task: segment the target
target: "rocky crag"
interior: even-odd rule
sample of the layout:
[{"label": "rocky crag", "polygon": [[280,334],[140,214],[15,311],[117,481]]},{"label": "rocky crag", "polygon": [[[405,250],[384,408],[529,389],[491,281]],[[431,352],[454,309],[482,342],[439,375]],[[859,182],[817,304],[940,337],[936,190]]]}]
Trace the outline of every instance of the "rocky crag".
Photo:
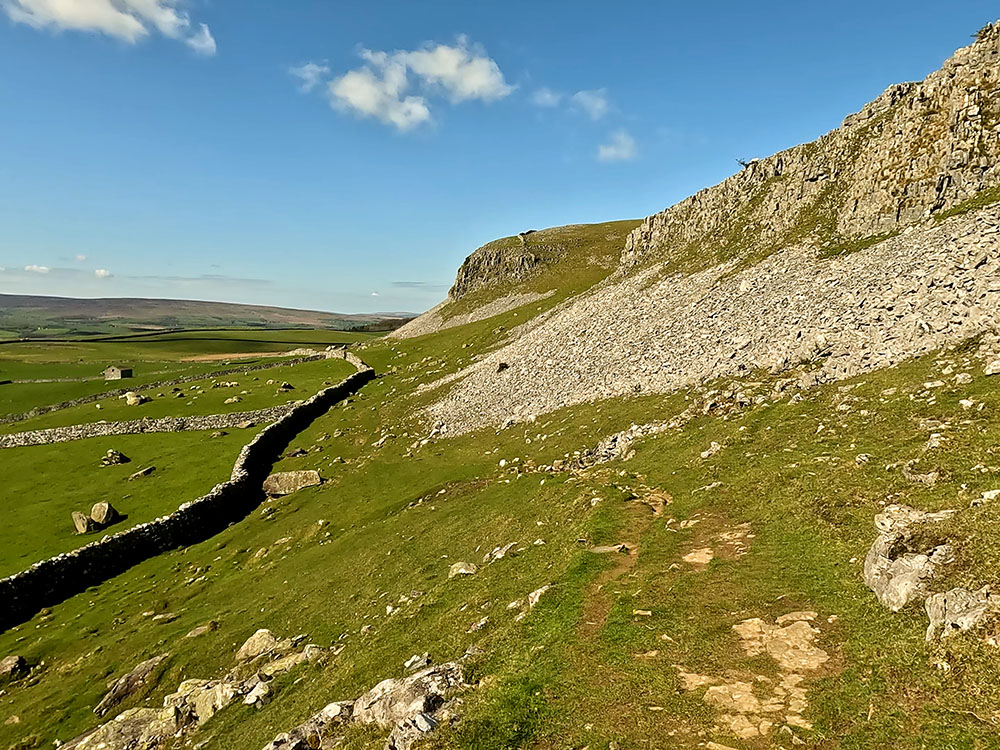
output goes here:
[{"label": "rocky crag", "polygon": [[441,432],[466,432],[486,424],[498,426],[576,403],[637,393],[666,392],[710,379],[762,370],[776,372],[814,360],[820,364],[819,381],[849,377],[954,343],[1000,326],[1000,209],[989,205],[1000,182],[1000,23],[983,28],[974,44],[961,50],[921,83],[894,86],[835,131],[815,141],[749,164],[741,173],[646,220],[627,237],[618,270],[604,282],[510,333],[507,344],[468,368],[426,414]]},{"label": "rocky crag", "polygon": [[921,82],[894,85],[860,111],[847,117],[841,127],[813,141],[749,163],[740,173],[645,220],[628,238],[622,257],[624,266],[662,258],[682,265],[708,242],[711,255],[718,260],[771,249],[814,235],[831,244],[888,234],[935,214],[941,214],[1000,182],[1000,70],[1000,24],[981,29],[976,43],[959,51]]}]

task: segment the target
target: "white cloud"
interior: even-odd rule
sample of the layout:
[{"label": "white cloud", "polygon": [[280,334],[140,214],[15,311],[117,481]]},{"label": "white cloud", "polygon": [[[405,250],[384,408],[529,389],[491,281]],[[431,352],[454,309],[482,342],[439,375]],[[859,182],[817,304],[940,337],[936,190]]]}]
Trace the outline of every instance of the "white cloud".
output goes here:
[{"label": "white cloud", "polygon": [[573,107],[582,111],[595,121],[604,117],[610,111],[610,104],[607,95],[607,90],[602,88],[595,90],[582,90],[575,93],[570,98]]},{"label": "white cloud", "polygon": [[133,44],[155,32],[185,43],[200,54],[211,55],[216,52],[216,44],[207,25],[201,23],[195,28],[186,12],[180,9],[181,0],[0,0],[0,7],[14,21],[40,29],[67,30],[102,33]]},{"label": "white cloud", "polygon": [[30,264],[32,265],[26,265],[24,270],[27,272],[46,274],[50,272],[50,268],[46,266]]},{"label": "white cloud", "polygon": [[197,53],[207,56],[212,56],[216,54],[217,48],[215,40],[206,24],[200,23],[197,31],[185,39],[186,44]]},{"label": "white cloud", "polygon": [[[510,94],[514,89],[506,83],[499,66],[480,49],[470,45],[466,37],[459,37],[455,45],[429,45],[419,50],[391,52],[364,50],[360,53],[367,65],[348,72],[330,82],[327,91],[332,105],[339,109],[375,119],[405,132],[431,119],[429,97],[441,93],[454,103],[471,100],[494,101]],[[411,93],[413,84],[419,87],[418,93]]]},{"label": "white cloud", "polygon": [[2,273],[6,271],[6,268],[1,266],[0,267],[0,273]]},{"label": "white cloud", "polygon": [[455,46],[439,45],[409,52],[395,52],[392,56],[400,59],[424,82],[439,86],[445,90],[454,102],[476,99],[491,101],[508,96],[514,90],[505,81],[499,66],[480,49],[470,48],[466,37],[460,35]]},{"label": "white cloud", "polygon": [[376,297],[378,297],[380,293],[372,291],[371,296]]},{"label": "white cloud", "polygon": [[534,105],[541,107],[550,108],[558,106],[561,102],[564,96],[561,92],[557,92],[545,87],[535,90],[530,99]]},{"label": "white cloud", "polygon": [[330,74],[330,69],[327,65],[310,62],[303,65],[289,68],[289,72],[301,81],[300,89],[303,93],[307,93],[311,91],[321,84]]},{"label": "white cloud", "polygon": [[86,261],[88,256],[84,254],[78,254],[74,256],[74,258],[77,262],[84,262]]},{"label": "white cloud", "polygon": [[603,162],[626,161],[633,160],[638,155],[635,139],[624,130],[619,130],[612,134],[610,138],[610,142],[599,146],[598,151],[598,159]]},{"label": "white cloud", "polygon": [[106,269],[96,269],[94,272],[95,277],[99,279],[105,279],[111,277],[112,275],[110,271]]}]

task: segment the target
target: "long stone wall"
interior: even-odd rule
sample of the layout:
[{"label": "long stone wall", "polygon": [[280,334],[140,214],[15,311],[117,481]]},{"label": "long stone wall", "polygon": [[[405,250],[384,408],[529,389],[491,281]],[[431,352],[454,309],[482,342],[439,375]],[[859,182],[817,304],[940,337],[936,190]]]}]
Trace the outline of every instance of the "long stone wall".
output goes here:
[{"label": "long stone wall", "polygon": [[124,572],[133,566],[164,552],[202,542],[242,519],[256,508],[264,498],[262,484],[273,464],[295,436],[336,403],[354,393],[375,377],[375,372],[351,352],[342,355],[360,370],[337,384],[292,407],[287,414],[265,428],[241,450],[228,481],[215,486],[208,494],[180,506],[174,513],[106,537],[73,551],[39,562],[22,572],[0,580],[0,632],[29,619],[43,607],[54,605]]},{"label": "long stone wall", "polygon": [[119,397],[128,392],[166,388],[196,381],[275,368],[292,366],[303,363],[331,358],[346,358],[344,350],[338,349],[321,353],[297,357],[279,362],[261,363],[230,368],[212,372],[185,376],[143,384],[139,384],[90,395],[50,405],[36,407],[24,413],[0,416],[0,424],[7,424],[22,421],[56,411],[106,399]]},{"label": "long stone wall", "polygon": [[227,429],[237,427],[248,422],[253,423],[272,422],[288,414],[295,406],[286,404],[252,411],[242,411],[225,414],[183,417],[145,418],[124,421],[89,423],[0,435],[0,449],[51,444],[95,437],[135,434]]}]

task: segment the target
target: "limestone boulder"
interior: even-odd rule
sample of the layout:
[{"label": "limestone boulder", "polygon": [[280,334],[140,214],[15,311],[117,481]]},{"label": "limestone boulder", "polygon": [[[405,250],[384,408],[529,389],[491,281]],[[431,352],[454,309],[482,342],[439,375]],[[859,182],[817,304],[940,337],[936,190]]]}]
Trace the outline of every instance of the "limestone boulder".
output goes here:
[{"label": "limestone boulder", "polygon": [[281,642],[269,629],[258,629],[241,647],[234,658],[238,662],[245,662],[250,661],[264,654],[277,650]]},{"label": "limestone boulder", "polygon": [[124,701],[138,692],[147,685],[151,684],[159,666],[169,658],[170,654],[164,653],[142,662],[135,667],[128,673],[113,682],[109,691],[94,709],[96,715],[102,717]]},{"label": "limestone boulder", "polygon": [[1000,611],[1000,598],[991,594],[987,586],[980,590],[972,592],[961,588],[954,588],[949,591],[931,595],[925,601],[925,610],[930,621],[926,633],[926,640],[930,641],[939,636],[945,638],[955,633],[969,630],[979,624],[988,614]]},{"label": "limestone boulder", "polygon": [[448,575],[449,579],[461,575],[473,575],[478,572],[478,568],[474,563],[464,562],[457,562],[450,566]]},{"label": "limestone boulder", "polygon": [[122,519],[121,516],[115,508],[109,502],[99,502],[94,505],[91,512],[91,519],[97,527],[105,527],[113,524]]},{"label": "limestone boulder", "polygon": [[18,655],[11,655],[0,661],[0,686],[26,676],[29,672],[29,668],[24,658]]},{"label": "limestone boulder", "polygon": [[461,665],[452,662],[427,668],[407,677],[383,680],[354,703],[354,721],[367,724],[376,724],[381,727],[388,728],[412,719],[420,714],[433,713],[443,702],[448,692],[463,685]]},{"label": "limestone boulder", "polygon": [[320,485],[322,481],[320,474],[314,470],[304,470],[300,471],[280,472],[272,474],[266,478],[263,484],[264,492],[272,496],[281,496],[288,495],[308,487]]},{"label": "limestone boulder", "polygon": [[101,466],[111,466],[125,464],[130,462],[130,459],[122,453],[110,448],[101,460]]},{"label": "limestone boulder", "polygon": [[127,392],[124,397],[128,406],[137,406],[152,400],[148,397],[134,392]]},{"label": "limestone boulder", "polygon": [[86,534],[96,530],[96,525],[91,517],[83,513],[76,511],[72,512],[72,520],[77,534]]}]

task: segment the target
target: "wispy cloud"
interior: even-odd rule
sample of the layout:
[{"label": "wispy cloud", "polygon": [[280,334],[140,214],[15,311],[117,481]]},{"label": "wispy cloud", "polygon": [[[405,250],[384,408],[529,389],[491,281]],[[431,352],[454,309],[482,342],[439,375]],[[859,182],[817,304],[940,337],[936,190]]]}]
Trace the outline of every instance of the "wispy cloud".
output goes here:
[{"label": "wispy cloud", "polygon": [[45,274],[49,273],[51,269],[49,267],[41,265],[30,264],[25,266],[24,270],[27,272],[34,273]]},{"label": "wispy cloud", "polygon": [[95,277],[99,279],[103,279],[110,278],[112,275],[110,271],[106,269],[96,269],[94,272]]},{"label": "wispy cloud", "polygon": [[81,263],[86,261],[88,257],[88,256],[84,254],[78,254],[74,256],[74,260]]},{"label": "wispy cloud", "polygon": [[637,146],[634,138],[626,130],[619,130],[611,134],[609,143],[599,145],[597,157],[600,161],[605,162],[628,161],[635,159],[638,154]]},{"label": "wispy cloud", "polygon": [[80,31],[101,33],[133,44],[155,33],[183,42],[198,54],[213,55],[216,51],[216,43],[207,24],[193,24],[186,12],[180,9],[181,0],[0,0],[0,7],[12,21],[41,29]]},{"label": "wispy cloud", "polygon": [[530,98],[532,103],[536,106],[544,108],[553,108],[558,106],[564,98],[564,94],[558,92],[546,87],[543,87],[533,92]]},{"label": "wispy cloud", "polygon": [[592,90],[582,90],[577,92],[570,97],[571,106],[587,115],[591,119],[596,121],[602,119],[611,110],[606,88]]},{"label": "wispy cloud", "polygon": [[432,100],[444,98],[454,104],[474,100],[489,102],[506,97],[515,89],[506,82],[500,67],[481,47],[471,44],[465,36],[459,36],[454,45],[429,43],[422,48],[389,52],[363,49],[359,53],[366,64],[329,80],[330,70],[325,64],[307,63],[290,71],[303,82],[299,88],[309,92],[325,82],[327,95],[333,108],[362,117],[375,119],[402,132],[409,131],[432,119]]},{"label": "wispy cloud", "polygon": [[294,66],[289,69],[289,73],[300,80],[299,90],[305,93],[310,92],[328,79],[331,73],[330,68],[325,64],[309,62],[299,66]]},{"label": "wispy cloud", "polygon": [[423,291],[429,291],[433,292],[444,291],[448,289],[448,285],[439,283],[420,281],[394,281],[390,284],[395,288]]},{"label": "wispy cloud", "polygon": [[611,111],[612,107],[606,88],[587,90],[580,90],[573,93],[566,93],[554,90],[547,87],[543,87],[534,91],[530,98],[532,104],[541,108],[555,108],[565,104],[568,110],[585,115],[595,121],[602,119]]}]

